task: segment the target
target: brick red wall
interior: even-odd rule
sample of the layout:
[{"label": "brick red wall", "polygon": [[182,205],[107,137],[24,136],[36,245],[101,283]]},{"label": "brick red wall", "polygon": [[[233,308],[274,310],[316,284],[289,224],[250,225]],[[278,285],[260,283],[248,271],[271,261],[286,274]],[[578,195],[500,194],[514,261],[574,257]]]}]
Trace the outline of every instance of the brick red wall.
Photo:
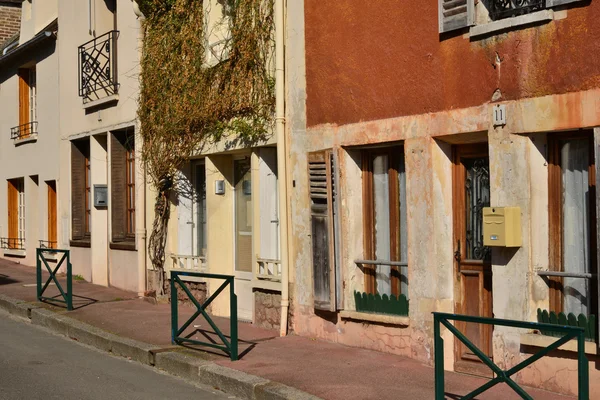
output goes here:
[{"label": "brick red wall", "polygon": [[305,0],[307,107],[307,124],[311,126],[329,123],[342,124],[433,112],[480,105],[490,101],[496,89],[502,90],[502,101],[600,88],[600,1],[585,1],[568,7],[567,18],[532,27],[524,27],[478,40],[465,39],[462,31],[440,37],[438,30],[438,0],[345,0],[341,1]]},{"label": "brick red wall", "polygon": [[7,3],[0,1],[0,46],[9,38],[11,37],[19,31],[20,27],[21,10],[20,5]]}]

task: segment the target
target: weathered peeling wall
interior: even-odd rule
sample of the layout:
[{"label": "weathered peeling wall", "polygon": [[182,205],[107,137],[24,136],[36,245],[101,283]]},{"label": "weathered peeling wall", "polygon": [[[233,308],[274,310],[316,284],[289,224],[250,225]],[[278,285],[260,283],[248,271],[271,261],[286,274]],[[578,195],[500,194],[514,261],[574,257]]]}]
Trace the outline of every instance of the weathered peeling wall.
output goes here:
[{"label": "weathered peeling wall", "polygon": [[306,34],[307,125],[342,124],[475,106],[489,102],[498,88],[504,100],[509,100],[585,90],[600,86],[600,3],[593,1],[569,7],[564,18],[537,26],[518,29],[479,40],[464,37],[460,31],[452,35],[438,35],[438,5],[436,1],[420,2],[417,6],[414,2],[377,0],[367,3],[357,0],[333,1],[305,0]]},{"label": "weathered peeling wall", "polygon": [[[509,120],[504,128],[493,128],[491,124],[492,106],[488,105],[428,114],[415,115],[344,125],[323,125],[296,132],[291,138],[291,176],[294,184],[290,195],[293,236],[292,266],[295,283],[295,302],[294,331],[301,335],[314,336],[335,342],[408,356],[431,364],[433,360],[432,311],[454,312],[460,286],[454,278],[452,200],[452,144],[487,141],[490,159],[491,202],[493,206],[517,206],[521,207],[523,244],[519,249],[493,249],[493,317],[535,321],[537,307],[548,308],[548,286],[535,272],[548,268],[548,184],[546,142],[547,132],[571,130],[600,125],[600,90],[587,91],[505,102]],[[353,146],[404,142],[407,178],[410,320],[408,324],[387,324],[343,318],[341,313],[316,313],[312,306],[311,241],[306,152],[332,147],[339,155],[341,215],[342,269],[344,288],[344,310],[354,310],[353,290],[362,288],[363,276],[352,260],[362,257],[362,200],[359,150]],[[560,352],[517,375],[520,382],[565,393],[572,393],[577,384],[572,352]],[[500,366],[511,367],[532,352],[522,344],[522,330],[497,327],[493,336],[494,359]],[[453,370],[454,342],[448,331],[442,330],[445,341],[445,366]],[[590,382],[600,376],[593,357],[590,363]]]}]

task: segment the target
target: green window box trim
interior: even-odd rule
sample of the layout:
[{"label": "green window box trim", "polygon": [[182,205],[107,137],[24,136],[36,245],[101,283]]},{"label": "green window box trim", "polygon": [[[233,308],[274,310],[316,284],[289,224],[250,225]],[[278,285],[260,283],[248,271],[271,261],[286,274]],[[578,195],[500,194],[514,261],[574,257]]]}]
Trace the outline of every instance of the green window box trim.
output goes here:
[{"label": "green window box trim", "polygon": [[409,308],[409,302],[405,295],[401,295],[397,297],[393,295],[389,296],[386,294],[381,295],[377,294],[375,295],[356,291],[354,292],[356,311],[362,312],[393,315],[408,316]]},{"label": "green window box trim", "polygon": [[[546,323],[565,326],[581,327],[585,329],[586,340],[591,341],[596,341],[596,315],[585,316],[583,313],[578,316],[572,313],[567,314],[561,313],[550,312],[538,308],[537,313],[537,318],[539,323]],[[542,335],[562,337],[563,334],[551,331],[541,331]]]}]

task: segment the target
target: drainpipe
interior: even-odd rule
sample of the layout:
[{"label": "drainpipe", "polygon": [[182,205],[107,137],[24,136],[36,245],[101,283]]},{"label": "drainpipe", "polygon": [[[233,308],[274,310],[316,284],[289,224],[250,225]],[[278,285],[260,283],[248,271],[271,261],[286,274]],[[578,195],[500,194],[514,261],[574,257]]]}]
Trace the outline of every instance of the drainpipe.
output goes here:
[{"label": "drainpipe", "polygon": [[284,41],[285,37],[284,32],[284,0],[276,0],[275,5],[275,47],[276,69],[275,73],[276,85],[276,124],[277,146],[277,156],[279,180],[279,207],[280,213],[279,217],[280,239],[280,258],[282,274],[281,279],[282,288],[281,297],[281,311],[280,336],[284,336],[287,334],[289,299],[289,277],[288,246],[287,199],[288,195],[287,186],[287,171],[286,164],[287,156],[285,136],[285,107],[284,62],[285,52]]}]

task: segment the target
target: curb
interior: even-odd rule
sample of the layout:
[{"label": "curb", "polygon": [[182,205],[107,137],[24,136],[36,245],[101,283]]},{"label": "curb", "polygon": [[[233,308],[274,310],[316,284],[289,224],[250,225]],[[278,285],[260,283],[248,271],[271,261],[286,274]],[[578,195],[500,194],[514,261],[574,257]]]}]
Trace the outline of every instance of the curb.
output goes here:
[{"label": "curb", "polygon": [[319,400],[320,398],[295,388],[219,365],[188,352],[168,351],[161,350],[150,344],[115,335],[88,324],[38,306],[34,303],[30,303],[0,294],[0,308],[16,316],[30,320],[31,324],[41,326],[86,345],[160,369],[170,374],[201,384],[217,388],[227,393],[249,400]]}]

